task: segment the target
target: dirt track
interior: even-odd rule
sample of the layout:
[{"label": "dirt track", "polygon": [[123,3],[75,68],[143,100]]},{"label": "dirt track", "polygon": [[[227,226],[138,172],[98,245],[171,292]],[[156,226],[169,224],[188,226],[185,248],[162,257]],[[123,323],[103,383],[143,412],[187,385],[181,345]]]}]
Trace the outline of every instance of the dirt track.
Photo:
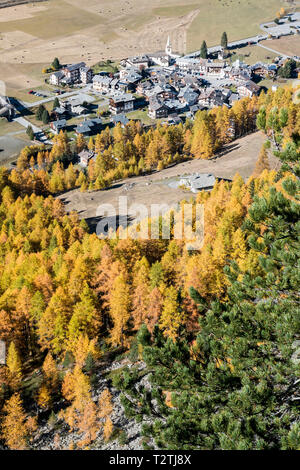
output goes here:
[{"label": "dirt track", "polygon": [[47,0],[0,0],[0,9],[19,5],[21,4],[36,3],[45,1]]},{"label": "dirt track", "polygon": [[[81,218],[85,218],[93,231],[99,219],[97,215],[97,208],[103,204],[111,204],[115,210],[117,214],[125,214],[119,211],[119,196],[127,196],[128,208],[133,204],[143,204],[149,209],[152,204],[167,204],[174,207],[179,201],[196,196],[190,192],[170,188],[165,180],[186,174],[195,173],[211,173],[218,177],[232,179],[237,172],[246,180],[252,174],[262,144],[265,140],[265,136],[258,132],[238,140],[228,146],[224,151],[224,155],[212,160],[192,160],[150,175],[131,178],[117,183],[111,188],[104,191],[82,192],[74,190],[64,194],[59,197],[65,204],[67,212],[76,210]],[[274,157],[270,161],[271,168],[278,168],[278,161]]]}]

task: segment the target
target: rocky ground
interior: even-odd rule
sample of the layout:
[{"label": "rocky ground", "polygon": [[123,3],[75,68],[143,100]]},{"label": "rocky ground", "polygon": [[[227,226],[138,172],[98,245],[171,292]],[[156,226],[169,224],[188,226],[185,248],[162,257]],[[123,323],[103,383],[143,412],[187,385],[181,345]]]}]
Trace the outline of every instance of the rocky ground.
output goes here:
[{"label": "rocky ground", "polygon": [[[120,400],[120,392],[113,387],[107,374],[112,371],[115,371],[124,367],[133,367],[133,364],[127,359],[121,361],[112,363],[96,373],[97,379],[97,384],[96,389],[93,394],[94,401],[97,402],[100,395],[106,387],[111,391],[114,410],[111,416],[115,431],[120,431],[119,435],[112,439],[106,443],[102,437],[102,432],[100,429],[96,440],[91,444],[90,448],[94,450],[143,450],[141,432],[141,424],[136,423],[135,420],[129,419],[125,416],[124,410]],[[67,426],[61,422],[54,428],[46,423],[39,428],[35,437],[31,444],[31,448],[35,450],[57,450],[55,443],[54,436],[59,435],[60,441],[59,446],[59,450],[69,449],[72,445],[81,440],[81,436],[75,432],[69,432]],[[124,435],[126,435],[125,444],[119,437],[122,430]],[[138,363],[141,370],[146,366],[142,363]],[[144,384],[147,384],[148,378],[143,379]]]}]

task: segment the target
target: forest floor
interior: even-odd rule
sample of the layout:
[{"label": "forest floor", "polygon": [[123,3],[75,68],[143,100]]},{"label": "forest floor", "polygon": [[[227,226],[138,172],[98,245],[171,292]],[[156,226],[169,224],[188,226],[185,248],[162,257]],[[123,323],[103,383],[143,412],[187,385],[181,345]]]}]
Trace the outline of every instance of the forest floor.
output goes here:
[{"label": "forest floor", "polygon": [[[109,215],[113,215],[115,210],[117,215],[125,215],[123,211],[119,211],[119,197],[127,196],[128,214],[131,223],[136,220],[136,216],[130,213],[130,205],[135,204],[144,204],[149,212],[152,204],[166,204],[170,207],[176,207],[178,203],[184,199],[188,200],[196,195],[189,191],[179,188],[172,188],[167,184],[171,181],[186,174],[199,173],[210,173],[219,178],[232,179],[238,172],[246,181],[253,172],[262,145],[266,137],[260,132],[256,132],[233,142],[225,147],[221,153],[211,160],[190,160],[149,175],[129,178],[115,183],[107,190],[82,192],[78,189],[70,191],[59,196],[64,203],[67,212],[77,211],[81,219],[85,219],[92,230],[96,228],[97,224],[100,219],[98,209],[100,205],[109,204],[113,207]],[[274,157],[270,157],[270,168],[278,168],[278,160]]]}]

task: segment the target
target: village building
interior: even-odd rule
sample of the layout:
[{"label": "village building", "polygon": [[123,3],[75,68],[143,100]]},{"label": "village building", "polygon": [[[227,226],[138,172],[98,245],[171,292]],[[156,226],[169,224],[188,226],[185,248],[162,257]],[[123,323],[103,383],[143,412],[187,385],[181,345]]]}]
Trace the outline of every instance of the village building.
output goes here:
[{"label": "village building", "polygon": [[149,57],[152,63],[163,67],[168,67],[171,65],[172,61],[170,55],[169,55],[162,51],[163,52],[160,52],[149,54]]},{"label": "village building", "polygon": [[156,85],[151,89],[145,92],[145,96],[148,100],[156,98],[157,99],[172,99],[176,97],[177,96],[177,92],[176,91],[170,84],[166,83],[162,83]]},{"label": "village building", "polygon": [[78,155],[79,159],[79,163],[81,167],[86,168],[88,165],[90,160],[94,159],[95,157],[95,153],[91,150],[82,150]]},{"label": "village building", "polygon": [[7,96],[4,96],[0,95],[0,118],[5,118],[9,121],[13,119],[14,118],[16,113],[16,109],[12,104],[10,100]]},{"label": "village building", "polygon": [[118,114],[113,116],[112,115],[111,122],[115,125],[117,125],[119,122],[122,128],[123,128],[129,123],[129,119],[127,118],[125,114]]},{"label": "village building", "polygon": [[108,76],[97,75],[93,77],[93,89],[102,93],[108,93],[110,90],[110,83],[112,82],[112,78]]},{"label": "village building", "polygon": [[177,81],[177,84],[179,84],[184,87],[189,86],[196,91],[203,87],[203,80],[197,77],[187,74],[185,74],[181,79]]},{"label": "village building", "polygon": [[115,91],[115,92],[126,93],[130,92],[131,91],[135,91],[134,85],[130,84],[125,80],[123,81],[118,81],[118,87]]},{"label": "village building", "polygon": [[119,78],[115,77],[114,77],[110,83],[110,87],[109,91],[110,93],[114,93],[119,91],[121,87],[120,88],[120,83]]},{"label": "village building", "polygon": [[71,83],[75,83],[80,81],[80,70],[86,67],[86,65],[84,62],[80,62],[80,63],[68,65],[62,68],[62,72],[64,73],[66,79],[70,81]]},{"label": "village building", "polygon": [[65,84],[72,84],[81,82],[86,85],[92,81],[93,73],[90,68],[86,66],[84,62],[80,62],[80,63],[69,65],[64,66],[60,71],[55,72],[50,75],[49,82],[52,85],[57,86]]},{"label": "village building", "polygon": [[151,119],[158,119],[165,118],[167,117],[169,112],[169,108],[163,103],[157,100],[153,100],[149,102],[148,114]]},{"label": "village building", "polygon": [[154,86],[152,81],[150,80],[145,80],[147,81],[140,82],[137,87],[136,90],[136,92],[140,95],[145,97],[150,95],[151,94],[151,90],[153,87]]},{"label": "village building", "polygon": [[93,72],[91,68],[87,67],[81,67],[80,70],[80,80],[83,84],[87,84],[92,82],[93,74]]},{"label": "village building", "polygon": [[132,80],[138,81],[142,79],[142,76],[139,70],[134,67],[130,67],[130,68],[121,69],[120,72],[120,80],[125,80],[130,78]]},{"label": "village building", "polygon": [[162,122],[161,124],[163,125],[167,125],[169,126],[174,125],[178,125],[182,123],[182,119],[179,116],[175,115],[169,115],[168,119],[167,120]]},{"label": "village building", "polygon": [[225,76],[225,71],[226,63],[224,62],[214,62],[210,60],[204,60],[203,58],[201,62],[200,60],[200,73],[202,73],[208,76],[214,77],[215,76],[219,76],[217,77],[224,78]]},{"label": "village building", "polygon": [[211,108],[217,106],[221,106],[224,104],[225,100],[224,96],[221,91],[222,90],[217,90],[212,87],[208,87],[210,88],[204,89],[202,90],[199,97],[198,102],[198,104],[206,108]]},{"label": "village building", "polygon": [[76,105],[74,106],[73,104],[72,109],[72,114],[75,115],[83,115],[87,113],[87,109],[84,107],[80,105]]},{"label": "village building", "polygon": [[186,103],[183,103],[181,102],[177,99],[168,99],[170,100],[165,100],[164,103],[167,106],[168,110],[168,114],[174,114],[172,115],[182,114],[188,111],[189,107]]},{"label": "village building", "polygon": [[121,65],[127,67],[135,67],[139,69],[140,70],[148,68],[150,64],[150,60],[148,55],[144,55],[140,56],[136,56],[125,59],[122,62],[121,60]]},{"label": "village building", "polygon": [[243,97],[250,97],[250,98],[254,95],[258,96],[260,91],[260,86],[259,86],[254,83],[255,82],[249,81],[244,84],[237,87],[237,90],[240,96]]},{"label": "village building", "polygon": [[278,68],[276,64],[267,64],[259,62],[255,64],[251,67],[251,72],[257,76],[267,78],[273,78],[276,76],[277,70]]},{"label": "village building", "polygon": [[183,186],[189,189],[194,193],[198,193],[198,192],[203,190],[207,191],[212,190],[217,180],[213,174],[201,174],[197,173],[189,176],[182,177],[179,182],[179,186]]},{"label": "village building", "polygon": [[193,58],[181,57],[177,59],[176,60],[176,64],[179,69],[183,71],[190,72],[194,71],[199,69],[200,64],[200,60],[196,58]]},{"label": "village building", "polygon": [[57,72],[55,72],[50,75],[49,82],[50,84],[55,86],[59,86],[62,80],[65,76],[63,72],[59,71]]},{"label": "village building", "polygon": [[64,101],[62,101],[61,100],[60,107],[55,109],[54,112],[61,116],[66,115],[64,116],[71,115],[79,115],[87,113],[87,109],[86,108],[87,104],[84,97],[82,96],[83,97],[76,96],[78,97],[73,97],[68,100]]},{"label": "village building", "polygon": [[228,101],[230,106],[232,106],[235,102],[239,100],[240,98],[238,93],[232,93],[229,98]]},{"label": "village building", "polygon": [[178,99],[181,103],[185,103],[186,105],[191,106],[197,103],[199,95],[199,93],[198,93],[189,86],[185,86],[187,87],[182,88],[179,93],[178,95]]},{"label": "village building", "polygon": [[142,76],[138,73],[130,69],[126,70],[126,69],[120,72],[120,80],[121,88],[128,90],[135,91],[137,87],[137,86],[142,79]]},{"label": "village building", "polygon": [[202,107],[199,103],[197,104],[192,106],[191,105],[189,111],[186,113],[186,117],[193,120],[195,117],[198,111],[201,111],[206,109],[203,105]]},{"label": "village building", "polygon": [[91,119],[87,119],[82,122],[76,127],[75,131],[77,134],[81,134],[87,136],[95,135],[96,134],[101,130],[102,130],[102,120],[99,118],[95,118]]},{"label": "village building", "polygon": [[68,109],[67,108],[63,106],[60,106],[56,108],[52,111],[52,118],[54,115],[55,120],[59,120],[68,118],[70,113]]},{"label": "village building", "polygon": [[165,50],[166,55],[170,57],[171,58],[176,60],[180,55],[173,52],[171,43],[170,36],[168,36],[168,37]]},{"label": "village building", "polygon": [[116,115],[119,114],[128,112],[133,111],[136,99],[133,95],[129,94],[123,94],[121,95],[116,95],[111,98],[109,104],[109,109],[111,113]]},{"label": "village building", "polygon": [[50,126],[54,133],[57,135],[61,132],[59,131],[65,130],[67,123],[66,119],[62,119],[60,120],[59,120],[51,122]]}]

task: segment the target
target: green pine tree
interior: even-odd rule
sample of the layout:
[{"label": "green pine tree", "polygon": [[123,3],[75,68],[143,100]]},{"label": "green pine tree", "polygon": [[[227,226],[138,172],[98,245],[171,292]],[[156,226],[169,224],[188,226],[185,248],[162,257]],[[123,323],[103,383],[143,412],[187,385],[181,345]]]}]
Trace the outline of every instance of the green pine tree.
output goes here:
[{"label": "green pine tree", "polygon": [[31,125],[30,124],[27,128],[26,133],[28,136],[30,140],[34,140],[34,133],[33,129]]},{"label": "green pine tree", "polygon": [[45,125],[49,123],[50,119],[49,113],[47,109],[46,108],[43,112],[42,117],[42,121],[44,125],[45,123]]},{"label": "green pine tree", "polygon": [[227,49],[228,45],[228,40],[227,33],[225,32],[223,32],[221,39],[221,46],[225,49]]},{"label": "green pine tree", "polygon": [[57,97],[54,99],[53,106],[53,110],[60,107],[60,103],[58,98]]},{"label": "green pine tree", "polygon": [[55,58],[52,63],[52,68],[55,70],[59,70],[61,67],[60,63],[58,58]]},{"label": "green pine tree", "polygon": [[35,115],[37,120],[42,121],[43,114],[46,109],[44,106],[45,105],[40,104],[38,108]]},{"label": "green pine tree", "polygon": [[[143,422],[143,435],[154,438],[158,448],[183,450],[194,449],[300,449],[299,416],[299,365],[293,358],[294,347],[300,331],[299,291],[300,286],[299,271],[300,186],[299,143],[293,142],[276,154],[284,164],[278,178],[284,175],[281,191],[272,186],[268,195],[262,197],[255,196],[243,229],[249,241],[249,248],[259,253],[260,270],[255,274],[241,273],[237,265],[231,262],[225,269],[229,283],[226,301],[215,300],[208,305],[195,290],[191,289],[191,296],[198,305],[200,329],[195,341],[187,332],[182,332],[176,342],[166,338],[156,326],[152,337],[144,325],[138,337],[146,367],[142,374],[137,368],[127,368],[114,377],[114,385],[123,391],[121,399],[127,415]],[[141,380],[145,376],[149,377],[151,388],[145,386]],[[152,424],[144,423],[145,417],[152,417]],[[286,176],[286,171],[290,171],[290,176]]]},{"label": "green pine tree", "polygon": [[206,41],[203,41],[202,45],[201,46],[200,53],[200,57],[203,59],[207,59],[208,55],[208,50],[207,46]]}]

